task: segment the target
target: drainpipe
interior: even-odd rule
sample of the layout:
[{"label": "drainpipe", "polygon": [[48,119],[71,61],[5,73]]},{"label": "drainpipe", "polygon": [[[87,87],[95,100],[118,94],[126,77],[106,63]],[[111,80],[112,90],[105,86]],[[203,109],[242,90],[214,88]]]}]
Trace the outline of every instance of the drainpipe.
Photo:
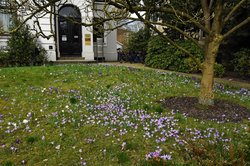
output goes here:
[{"label": "drainpipe", "polygon": [[58,60],[58,45],[57,36],[58,38],[57,33],[57,29],[58,25],[57,24],[58,20],[57,22],[56,8],[55,4],[53,4],[52,9],[53,9],[54,21],[54,34],[55,46],[56,56],[56,60]]},{"label": "drainpipe", "polygon": [[53,8],[54,12],[53,11],[54,15],[53,13],[54,17],[54,23],[55,27],[54,25],[55,31],[54,38],[55,42],[55,46],[56,56],[56,60],[60,59],[59,58],[58,42],[58,31],[59,33],[58,28],[58,13],[56,12],[58,12],[55,4],[53,4]]}]

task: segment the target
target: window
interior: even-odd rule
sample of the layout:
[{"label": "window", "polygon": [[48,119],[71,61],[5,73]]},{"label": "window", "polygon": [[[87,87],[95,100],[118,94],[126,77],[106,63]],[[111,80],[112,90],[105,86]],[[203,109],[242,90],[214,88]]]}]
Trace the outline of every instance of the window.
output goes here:
[{"label": "window", "polygon": [[69,5],[62,7],[59,12],[59,15],[63,17],[79,18],[81,18],[81,14],[79,10],[74,6]]},{"label": "window", "polygon": [[11,15],[7,13],[0,13],[0,28],[4,31],[8,31],[10,29],[11,21]]},{"label": "window", "polygon": [[10,29],[11,21],[11,15],[12,14],[8,13],[8,9],[7,0],[0,0],[0,29],[4,31],[8,31]]}]

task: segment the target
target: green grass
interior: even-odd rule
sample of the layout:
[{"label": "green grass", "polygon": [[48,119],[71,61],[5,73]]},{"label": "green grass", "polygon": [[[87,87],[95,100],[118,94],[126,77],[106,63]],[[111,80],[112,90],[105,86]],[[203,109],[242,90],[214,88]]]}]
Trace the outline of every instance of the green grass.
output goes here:
[{"label": "green grass", "polygon": [[[122,67],[90,65],[64,65],[62,66],[6,68],[0,68],[0,165],[85,165],[95,166],[102,165],[212,165],[233,165],[250,164],[250,142],[249,123],[248,119],[241,123],[220,123],[209,121],[200,121],[166,109],[160,105],[159,101],[171,96],[199,96],[199,85],[189,77],[167,72],[144,69],[138,69]],[[224,90],[216,89],[216,97],[235,102],[250,108],[250,96],[236,94],[234,88],[230,94],[225,92],[232,90],[229,88]]]}]

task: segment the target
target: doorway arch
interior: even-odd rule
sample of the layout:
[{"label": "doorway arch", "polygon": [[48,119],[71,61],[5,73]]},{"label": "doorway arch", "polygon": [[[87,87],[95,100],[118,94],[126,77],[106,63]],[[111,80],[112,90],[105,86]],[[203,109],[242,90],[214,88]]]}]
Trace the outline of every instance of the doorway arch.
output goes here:
[{"label": "doorway arch", "polygon": [[58,19],[58,35],[59,47],[60,57],[81,57],[82,49],[82,28],[80,24],[78,23],[81,23],[81,15],[80,11],[76,6],[72,5],[64,5],[59,9],[58,14],[59,14]]}]

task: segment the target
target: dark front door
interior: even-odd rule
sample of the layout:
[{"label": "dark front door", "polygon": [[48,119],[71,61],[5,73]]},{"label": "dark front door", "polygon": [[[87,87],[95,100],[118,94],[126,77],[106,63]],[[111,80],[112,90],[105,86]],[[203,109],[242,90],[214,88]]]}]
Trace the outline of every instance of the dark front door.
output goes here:
[{"label": "dark front door", "polygon": [[81,25],[75,22],[81,22],[80,12],[75,8],[77,7],[69,6],[65,6],[60,9],[59,14],[58,22],[59,38],[59,46],[60,56],[63,57],[81,57],[82,49],[82,34]]}]

